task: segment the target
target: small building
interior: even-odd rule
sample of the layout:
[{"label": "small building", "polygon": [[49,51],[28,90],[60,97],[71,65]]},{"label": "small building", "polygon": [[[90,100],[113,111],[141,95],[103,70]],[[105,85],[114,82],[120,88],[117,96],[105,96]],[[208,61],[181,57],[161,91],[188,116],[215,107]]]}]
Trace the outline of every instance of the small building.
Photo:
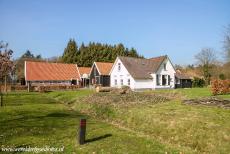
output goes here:
[{"label": "small building", "polygon": [[110,86],[110,76],[109,74],[111,69],[113,65],[113,63],[101,62],[94,62],[91,68],[90,75],[90,84],[93,85],[100,85],[106,87],[106,86]]},{"label": "small building", "polygon": [[129,86],[132,90],[147,89],[171,89],[175,87],[175,70],[168,56],[166,55],[167,56],[163,56],[147,59],[142,58],[124,57],[117,57],[111,70],[110,75],[110,83],[111,87],[115,87],[119,88],[123,86]]},{"label": "small building", "polygon": [[80,73],[81,83],[81,87],[89,87],[90,79],[89,74],[90,76],[90,73],[91,67],[78,67],[79,75]]},{"label": "small building", "polygon": [[79,72],[77,68],[78,67],[77,64],[69,64],[57,63],[39,62],[25,61],[24,72],[25,70],[25,78],[26,84],[31,83],[29,84],[36,85],[48,85],[52,84],[71,85],[80,85],[81,78]]},{"label": "small building", "polygon": [[175,88],[192,88],[192,77],[190,77],[190,76],[186,74],[181,72],[182,71],[177,70],[175,76]]}]

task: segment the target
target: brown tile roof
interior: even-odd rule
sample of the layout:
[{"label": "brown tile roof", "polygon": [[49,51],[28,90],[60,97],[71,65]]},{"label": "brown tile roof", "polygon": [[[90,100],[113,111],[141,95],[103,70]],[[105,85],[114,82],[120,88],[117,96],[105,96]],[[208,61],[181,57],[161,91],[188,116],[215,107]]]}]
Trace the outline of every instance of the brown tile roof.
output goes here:
[{"label": "brown tile roof", "polygon": [[161,64],[167,56],[160,56],[162,57],[158,57],[149,59],[138,58],[128,57],[119,57],[119,58],[122,62],[128,71],[132,76],[133,78],[142,79],[151,78],[153,77],[149,74],[152,73],[153,73],[157,71]]},{"label": "brown tile roof", "polygon": [[69,64],[57,63],[39,62],[26,61],[25,64],[25,76],[27,81],[36,81],[55,80],[67,80],[76,79],[80,79],[76,64]]},{"label": "brown tile roof", "polygon": [[175,76],[180,79],[192,79],[192,77],[187,74],[180,72],[182,71],[176,70],[176,72]]},{"label": "brown tile roof", "polygon": [[113,63],[103,62],[95,62],[96,65],[98,70],[100,73],[100,75],[109,75],[111,69],[113,65]]},{"label": "brown tile roof", "polygon": [[81,76],[84,74],[88,74],[89,76],[91,69],[91,67],[78,67],[79,72]]}]

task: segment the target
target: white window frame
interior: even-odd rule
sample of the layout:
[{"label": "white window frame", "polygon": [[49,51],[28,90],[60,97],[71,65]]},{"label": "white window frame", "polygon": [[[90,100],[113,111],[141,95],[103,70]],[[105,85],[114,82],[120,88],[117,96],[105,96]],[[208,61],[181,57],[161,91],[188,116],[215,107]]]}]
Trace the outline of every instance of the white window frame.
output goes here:
[{"label": "white window frame", "polygon": [[117,79],[114,79],[114,84],[117,85]]},{"label": "white window frame", "polygon": [[123,86],[124,85],[123,80],[124,79],[120,79],[120,85]]},{"label": "white window frame", "polygon": [[121,63],[118,63],[118,71],[121,71]]},{"label": "white window frame", "polygon": [[128,86],[130,86],[130,82],[131,82],[129,78],[127,81]]}]

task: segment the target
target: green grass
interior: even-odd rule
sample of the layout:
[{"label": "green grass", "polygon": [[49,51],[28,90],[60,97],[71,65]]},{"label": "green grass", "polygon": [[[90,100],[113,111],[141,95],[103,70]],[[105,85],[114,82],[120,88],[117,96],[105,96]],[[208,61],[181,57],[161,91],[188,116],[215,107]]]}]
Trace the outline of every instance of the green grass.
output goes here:
[{"label": "green grass", "polygon": [[149,92],[159,93],[168,94],[172,93],[176,93],[180,94],[183,98],[183,96],[187,98],[195,98],[204,97],[208,97],[212,95],[210,89],[206,88],[190,88],[186,89],[182,89],[166,90],[161,90],[151,91]]},{"label": "green grass", "polygon": [[[27,146],[34,147],[42,147],[46,146],[55,147],[65,147],[64,153],[155,153],[180,153],[230,153],[230,110],[215,107],[211,107],[199,105],[185,105],[181,103],[181,99],[205,97],[212,96],[208,88],[194,88],[192,89],[160,90],[156,91],[149,91],[143,93],[155,93],[167,96],[174,96],[174,92],[176,97],[170,101],[156,104],[149,102],[142,104],[135,103],[126,105],[115,103],[120,100],[126,101],[126,96],[122,96],[122,100],[118,95],[103,93],[102,100],[111,100],[115,102],[111,103],[96,103],[84,102],[89,95],[94,95],[94,92],[90,90],[68,91],[60,91],[45,93],[11,93],[4,97],[6,103],[4,107],[0,109],[0,143],[1,147],[23,147]],[[79,120],[82,116],[87,118],[87,144],[80,146],[77,142],[77,136]],[[230,95],[219,95],[220,98],[229,99]]]},{"label": "green grass", "polygon": [[[208,88],[195,88],[191,89],[184,89],[151,91],[146,93],[159,93],[167,96],[171,93],[179,93],[175,99],[165,103],[153,104],[149,103],[142,105],[139,104],[123,106],[115,103],[111,104],[106,103],[104,104],[99,104],[86,102],[82,102],[82,99],[75,99],[75,103],[71,104],[72,108],[78,111],[86,113],[94,117],[111,123],[119,127],[131,130],[137,134],[142,134],[167,146],[188,153],[230,153],[230,110],[215,107],[211,107],[199,105],[185,105],[181,103],[181,99],[207,97],[212,96]],[[113,100],[120,100],[110,94],[104,93],[104,100],[110,99]],[[229,98],[230,95],[221,95],[222,98]],[[68,93],[62,94],[68,96]]]},{"label": "green grass", "polygon": [[[154,153],[163,153],[167,152],[174,153],[179,153],[179,150],[166,144],[164,144],[152,138],[142,134],[138,134],[134,131],[119,128],[107,123],[85,115],[79,112],[79,110],[74,110],[64,103],[70,104],[73,103],[73,99],[78,99],[91,93],[93,91],[84,90],[82,91],[54,92],[44,94],[36,93],[11,93],[4,96],[5,106],[0,109],[0,142],[1,148],[4,147],[42,147],[48,146],[53,147],[64,147],[64,153],[70,154],[75,153]],[[87,117],[87,144],[83,145],[79,145],[77,142],[77,136],[79,121],[81,117]],[[58,102],[58,98],[62,103]]]}]

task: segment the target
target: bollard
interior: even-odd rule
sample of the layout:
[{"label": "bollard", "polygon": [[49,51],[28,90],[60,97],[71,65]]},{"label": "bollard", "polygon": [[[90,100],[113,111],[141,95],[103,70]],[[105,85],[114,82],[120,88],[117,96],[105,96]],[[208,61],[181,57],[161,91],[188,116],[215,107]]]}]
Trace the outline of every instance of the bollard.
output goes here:
[{"label": "bollard", "polygon": [[85,118],[81,118],[80,121],[79,136],[79,144],[81,145],[85,143],[85,139],[86,129],[86,119]]}]

